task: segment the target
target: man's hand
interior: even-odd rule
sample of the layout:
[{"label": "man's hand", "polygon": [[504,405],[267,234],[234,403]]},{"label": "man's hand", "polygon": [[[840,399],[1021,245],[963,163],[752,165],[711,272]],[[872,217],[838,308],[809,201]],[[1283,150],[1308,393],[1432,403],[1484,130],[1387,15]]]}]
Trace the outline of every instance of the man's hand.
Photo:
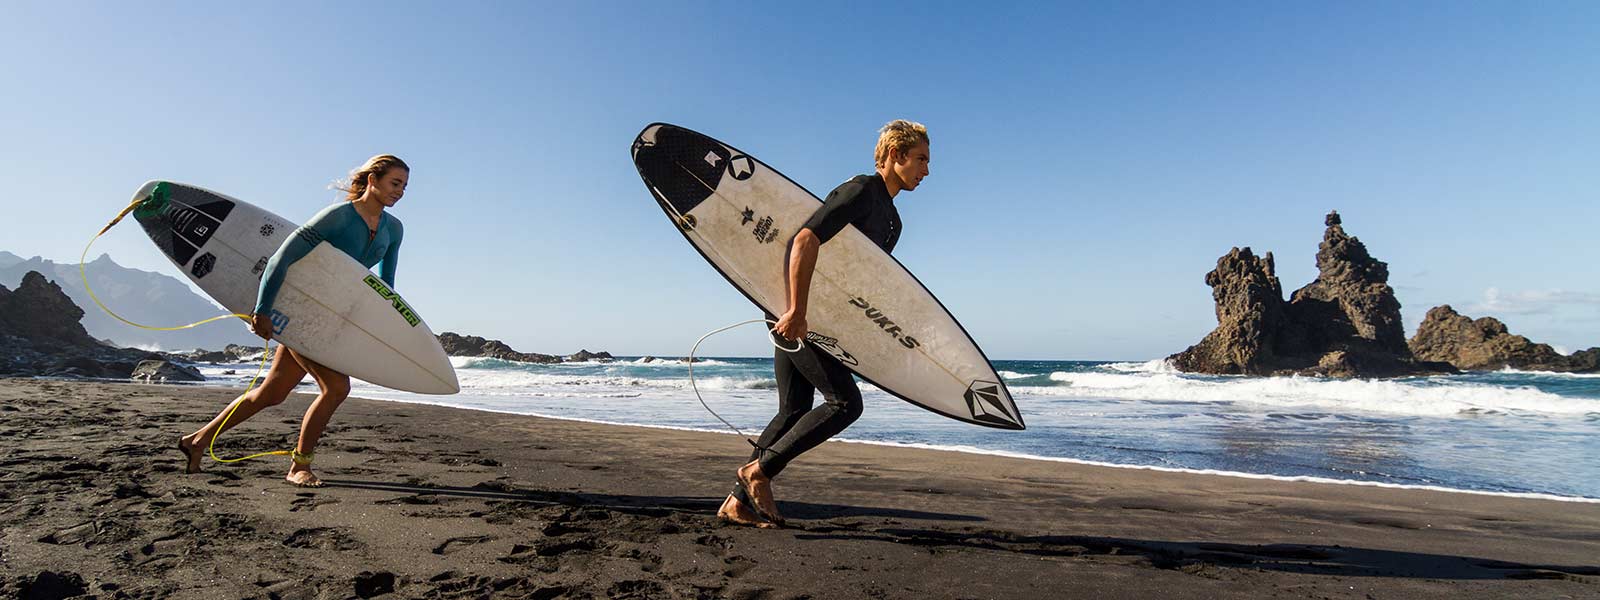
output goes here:
[{"label": "man's hand", "polygon": [[780,317],[774,329],[779,336],[790,341],[797,341],[802,339],[808,330],[805,316],[803,312],[799,313],[791,309]]}]

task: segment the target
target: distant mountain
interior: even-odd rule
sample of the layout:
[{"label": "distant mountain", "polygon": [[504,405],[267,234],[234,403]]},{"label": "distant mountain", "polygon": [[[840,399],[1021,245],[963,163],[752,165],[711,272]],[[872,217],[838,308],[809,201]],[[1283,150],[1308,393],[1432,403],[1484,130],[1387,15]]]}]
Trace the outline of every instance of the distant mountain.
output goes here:
[{"label": "distant mountain", "polygon": [[[26,259],[0,250],[0,285],[16,288],[28,271],[37,271],[56,283],[85,313],[81,323],[91,336],[112,341],[121,346],[175,350],[187,350],[197,348],[218,349],[230,344],[257,344],[261,341],[245,329],[243,323],[236,320],[226,320],[178,331],[149,331],[124,324],[100,309],[85,291],[77,263],[57,263],[37,257]],[[107,255],[103,255],[84,266],[96,296],[110,308],[129,320],[151,326],[172,326],[190,323],[228,312],[172,276],[119,266]]]},{"label": "distant mountain", "polygon": [[11,267],[11,266],[26,260],[14,254],[0,250],[0,269]]}]

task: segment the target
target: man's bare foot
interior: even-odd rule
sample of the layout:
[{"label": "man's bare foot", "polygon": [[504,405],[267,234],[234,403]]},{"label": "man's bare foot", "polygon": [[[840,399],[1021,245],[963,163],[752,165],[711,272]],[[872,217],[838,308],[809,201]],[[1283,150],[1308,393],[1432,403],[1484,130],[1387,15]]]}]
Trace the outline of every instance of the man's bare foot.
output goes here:
[{"label": "man's bare foot", "polygon": [[201,472],[201,462],[204,456],[203,448],[196,442],[197,437],[193,435],[180,438],[178,448],[186,457],[186,461],[185,474],[193,474]]},{"label": "man's bare foot", "polygon": [[718,511],[717,516],[723,522],[736,525],[764,528],[776,528],[776,525],[761,520],[757,514],[738,500],[735,496],[730,494]]},{"label": "man's bare foot", "polygon": [[323,483],[309,468],[297,465],[290,470],[286,478],[288,482],[298,487],[322,487]]},{"label": "man's bare foot", "polygon": [[771,489],[771,480],[761,470],[759,460],[754,460],[737,470],[738,477],[743,484],[752,502],[756,513],[776,525],[781,526],[785,525],[786,521],[779,513]]}]

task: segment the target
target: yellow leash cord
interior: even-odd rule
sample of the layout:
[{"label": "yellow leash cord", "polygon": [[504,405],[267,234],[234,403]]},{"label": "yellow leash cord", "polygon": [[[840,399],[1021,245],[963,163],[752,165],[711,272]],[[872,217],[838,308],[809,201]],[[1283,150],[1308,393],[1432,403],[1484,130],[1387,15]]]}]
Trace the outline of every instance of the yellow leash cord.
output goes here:
[{"label": "yellow leash cord", "polygon": [[[157,331],[171,331],[187,329],[212,322],[234,317],[250,322],[251,315],[231,313],[176,327],[152,327],[133,322],[119,315],[104,305],[93,292],[86,274],[85,262],[87,254],[95,241],[120,222],[124,217],[142,204],[146,199],[135,199],[90,240],[80,257],[80,273],[85,289],[98,307],[108,314],[124,323],[141,329]],[[225,459],[218,457],[214,451],[215,442],[238,406],[242,403],[242,399],[233,404],[212,436],[208,446],[208,453],[215,462],[231,463],[264,456],[277,455],[290,455],[292,451],[284,450],[258,453],[239,458]],[[270,352],[270,340],[263,348],[262,361],[255,376],[245,390],[246,394],[253,389],[265,369]]]}]

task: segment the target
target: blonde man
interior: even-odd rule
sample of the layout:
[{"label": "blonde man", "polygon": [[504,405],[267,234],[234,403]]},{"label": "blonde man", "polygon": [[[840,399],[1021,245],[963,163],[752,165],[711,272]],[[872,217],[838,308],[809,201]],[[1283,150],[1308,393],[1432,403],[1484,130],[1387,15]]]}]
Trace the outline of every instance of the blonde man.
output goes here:
[{"label": "blonde man", "polygon": [[[850,370],[829,355],[807,346],[797,353],[775,351],[775,374],[779,396],[779,411],[760,436],[750,461],[737,471],[739,483],[721,507],[717,516],[731,523],[764,527],[784,525],[771,491],[771,481],[793,459],[844,430],[860,416],[863,410],[861,394]],[[790,341],[802,339],[807,331],[806,317],[811,279],[821,247],[846,226],[852,225],[887,252],[892,252],[901,232],[901,221],[892,200],[902,191],[913,191],[929,173],[930,150],[928,132],[922,124],[897,119],[882,127],[875,151],[875,173],[859,175],[836,187],[790,242],[787,268],[788,310],[776,321],[775,334]],[[821,392],[825,403],[814,407],[814,392]]]}]

